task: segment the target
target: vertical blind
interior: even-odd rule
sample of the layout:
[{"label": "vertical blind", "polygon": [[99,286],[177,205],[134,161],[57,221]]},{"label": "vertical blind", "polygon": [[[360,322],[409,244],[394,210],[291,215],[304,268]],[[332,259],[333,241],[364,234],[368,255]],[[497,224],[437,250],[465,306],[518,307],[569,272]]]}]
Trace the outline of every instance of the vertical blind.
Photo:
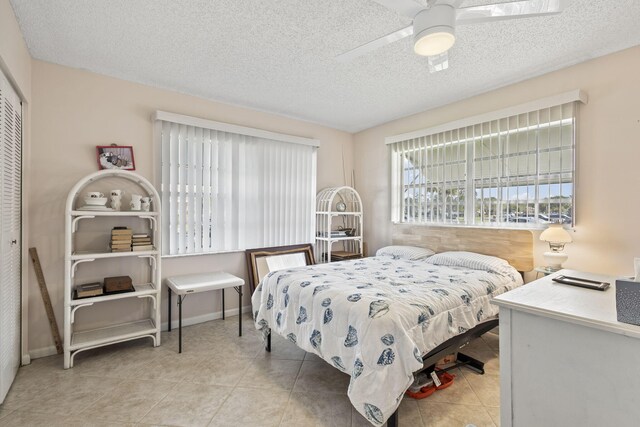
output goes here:
[{"label": "vertical blind", "polygon": [[575,135],[577,101],[549,107],[396,142],[391,144],[393,208],[392,216],[395,222],[408,222],[475,225],[530,224],[554,222],[573,223],[574,211]]},{"label": "vertical blind", "polygon": [[165,253],[173,255],[224,252],[258,247],[277,246],[313,242],[315,228],[316,146],[288,142],[167,121],[160,121],[161,159],[161,192],[164,229],[163,233]]}]

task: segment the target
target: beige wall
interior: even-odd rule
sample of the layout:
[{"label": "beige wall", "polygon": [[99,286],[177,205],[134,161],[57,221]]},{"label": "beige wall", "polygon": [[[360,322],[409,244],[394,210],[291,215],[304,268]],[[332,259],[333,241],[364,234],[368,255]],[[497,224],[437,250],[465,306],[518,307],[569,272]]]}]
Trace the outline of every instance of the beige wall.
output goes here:
[{"label": "beige wall", "polygon": [[[22,132],[23,144],[22,149],[23,171],[22,187],[24,192],[28,192],[30,181],[28,170],[30,155],[31,97],[31,57],[10,4],[8,0],[0,0],[0,69],[9,80],[23,101],[22,110],[22,121],[23,127]],[[23,284],[27,282],[26,269],[29,265],[28,247],[26,243],[28,239],[28,225],[23,220],[22,243]],[[26,286],[23,285],[22,327],[23,336],[27,336],[28,328],[28,308]],[[23,339],[21,352],[23,363],[29,363],[28,343]],[[28,210],[28,198],[24,197],[22,203],[22,210],[25,217]]]},{"label": "beige wall", "polygon": [[[370,255],[380,247],[390,244],[391,237],[389,167],[389,155],[384,142],[384,137],[421,129],[475,115],[508,107],[574,89],[583,89],[589,94],[589,104],[581,106],[579,118],[576,205],[577,225],[573,234],[574,242],[565,249],[570,257],[565,267],[614,274],[633,274],[633,258],[640,255],[640,198],[638,194],[640,185],[640,46],[627,50],[593,60],[439,108],[423,112],[357,133],[354,137],[355,163],[357,188],[363,199],[365,215],[365,233]],[[536,234],[536,265],[543,265],[542,253],[547,246],[539,241]]]},{"label": "beige wall", "polygon": [[5,74],[8,74],[9,79],[17,90],[23,100],[29,101],[31,96],[31,58],[11,6],[9,0],[0,0],[0,67]]},{"label": "beige wall", "polygon": [[[34,60],[33,65],[33,124],[32,161],[30,167],[32,189],[28,195],[32,206],[29,215],[30,236],[29,245],[38,249],[59,324],[63,318],[63,300],[64,206],[68,191],[79,178],[97,170],[95,146],[114,143],[134,146],[137,172],[152,180],[152,128],[151,115],[156,109],[289,134],[320,139],[321,145],[318,154],[318,189],[328,186],[343,184],[342,157],[344,152],[347,177],[351,175],[353,160],[352,134],[305,122],[208,101],[194,97]],[[224,270],[244,278],[246,274],[244,253],[227,254],[163,259],[163,276],[218,270]],[[29,349],[37,356],[53,344],[34,276],[30,271],[29,282]],[[203,316],[220,310],[220,296],[211,292],[186,299],[185,317]],[[113,314],[105,312],[113,308],[91,310],[93,321]],[[237,299],[229,291],[226,308],[237,308]],[[133,311],[137,308],[126,305],[111,306]],[[163,306],[163,321],[166,321],[166,302]],[[245,305],[249,305],[249,295],[246,291]],[[120,312],[119,317],[131,314]]]}]

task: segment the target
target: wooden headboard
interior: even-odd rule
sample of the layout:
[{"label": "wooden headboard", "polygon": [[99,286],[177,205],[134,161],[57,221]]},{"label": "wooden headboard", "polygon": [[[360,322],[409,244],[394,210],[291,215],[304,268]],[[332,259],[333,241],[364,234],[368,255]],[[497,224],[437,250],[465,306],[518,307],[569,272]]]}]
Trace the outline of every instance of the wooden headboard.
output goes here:
[{"label": "wooden headboard", "polygon": [[504,259],[520,272],[533,271],[533,233],[528,230],[479,228],[467,227],[450,227],[402,224],[394,224],[392,230],[392,244],[416,246],[430,249],[436,252],[453,251],[467,251],[494,256]]}]

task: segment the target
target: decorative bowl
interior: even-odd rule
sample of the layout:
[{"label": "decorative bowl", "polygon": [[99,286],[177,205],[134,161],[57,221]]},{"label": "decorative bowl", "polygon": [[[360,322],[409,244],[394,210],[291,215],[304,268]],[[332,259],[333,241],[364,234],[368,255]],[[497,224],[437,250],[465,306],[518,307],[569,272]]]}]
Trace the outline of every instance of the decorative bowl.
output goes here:
[{"label": "decorative bowl", "polygon": [[84,199],[84,201],[86,205],[95,206],[105,206],[109,198],[105,197],[97,198],[92,198],[88,197]]}]

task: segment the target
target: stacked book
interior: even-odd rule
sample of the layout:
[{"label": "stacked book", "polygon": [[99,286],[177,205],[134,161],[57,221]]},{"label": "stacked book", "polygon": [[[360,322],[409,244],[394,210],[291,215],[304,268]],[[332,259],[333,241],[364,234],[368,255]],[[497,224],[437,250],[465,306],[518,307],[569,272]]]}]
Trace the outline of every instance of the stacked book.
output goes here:
[{"label": "stacked book", "polygon": [[110,246],[112,252],[130,252],[132,244],[132,230],[125,227],[114,227],[111,233],[111,241]]},{"label": "stacked book", "polygon": [[329,237],[334,238],[347,237],[348,235],[345,231],[341,230],[333,230],[329,233],[325,232],[318,232],[318,236],[321,237]]},{"label": "stacked book", "polygon": [[93,283],[83,284],[76,286],[76,298],[85,298],[90,297],[99,296],[103,294],[103,284],[100,282],[95,282]]},{"label": "stacked book", "polygon": [[132,239],[132,251],[150,251],[154,250],[154,248],[150,238],[149,234],[133,234]]}]

